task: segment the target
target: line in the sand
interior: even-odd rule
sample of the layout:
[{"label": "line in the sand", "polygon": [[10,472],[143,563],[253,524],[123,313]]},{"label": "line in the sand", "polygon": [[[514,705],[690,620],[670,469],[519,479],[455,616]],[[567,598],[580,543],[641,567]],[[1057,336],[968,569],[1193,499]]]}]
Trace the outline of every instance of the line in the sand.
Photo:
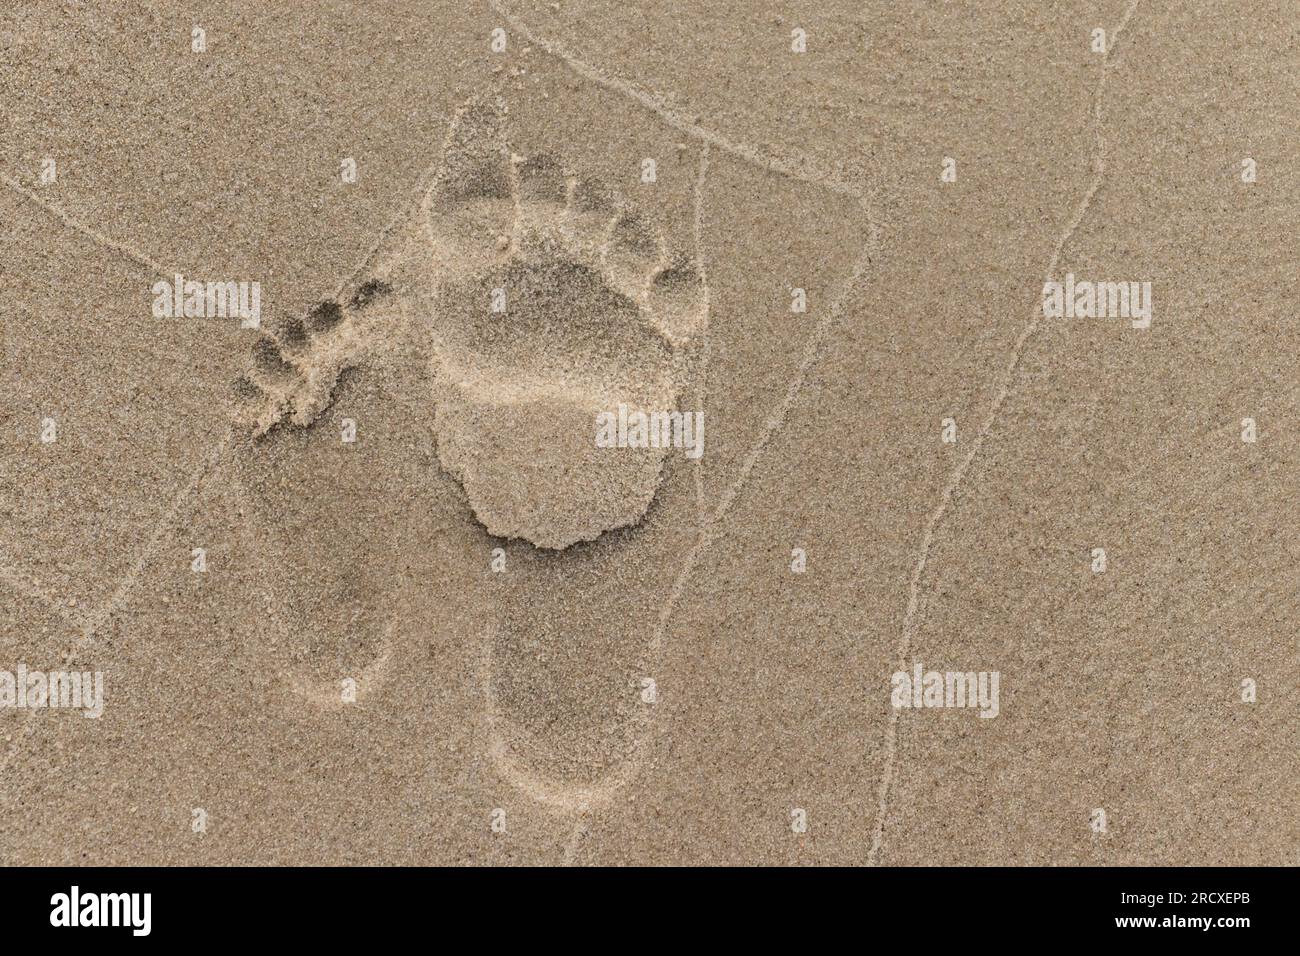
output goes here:
[{"label": "line in the sand", "polygon": [[[830,326],[843,312],[844,304],[863,276],[880,236],[880,231],[868,220],[870,235],[851,272],[834,300],[810,334],[800,364],[787,388],[778,411],[767,419],[764,430],[751,448],[737,477],[722,496],[719,506],[703,525],[674,582],[667,599],[661,606],[654,631],[645,651],[646,661],[658,659],[661,651],[669,622],[684,594],[687,582],[698,564],[721,533],[730,508],[744,487],[757,461],[775,433],[783,426],[805,383],[808,373],[818,356]],[[656,725],[652,715],[633,744],[633,750],[620,772],[613,777],[607,786],[600,787],[600,805],[608,804],[616,791],[628,785],[638,772]],[[572,845],[582,828],[586,826],[588,813],[596,813],[598,803],[592,800],[588,811],[579,816],[570,839]]]},{"label": "line in the sand", "polygon": [[6,175],[0,174],[0,180],[20,195],[60,220],[66,225],[102,247],[109,249],[145,267],[155,274],[168,275],[169,271],[150,257],[126,244],[116,241],[72,216],[59,206],[45,199],[18,181]]},{"label": "line in the sand", "polygon": [[[905,668],[916,628],[922,580],[938,526],[942,523],[953,497],[992,429],[1010,394],[1029,339],[1036,333],[1042,318],[1042,307],[1036,302],[1029,320],[1016,340],[998,392],[969,452],[955,468],[924,528],[917,559],[909,585],[908,598],[896,660]],[[1055,246],[1047,267],[1045,282],[1049,281],[1056,272],[1064,247],[1082,221],[1101,185],[1105,170],[1106,145],[1102,123],[1102,109],[1107,75],[1113,63],[1112,55],[1119,38],[1142,0],[1131,0],[1114,32],[1104,55],[1092,111],[1095,146],[1093,175],[1089,187]],[[885,759],[877,794],[877,815],[867,865],[876,865],[883,842],[889,796],[896,770],[898,709],[890,708],[885,735]]]},{"label": "line in the sand", "polygon": [[[118,583],[113,592],[96,610],[90,612],[79,622],[65,618],[80,634],[70,650],[76,654],[93,642],[97,630],[120,606],[135,586],[158,545],[166,528],[210,472],[214,469],[230,444],[231,434],[228,430],[225,439],[212,448],[188,481],[176,495],[151,532],[145,544],[137,553],[131,566]],[[17,752],[20,742],[14,739],[0,762],[0,775],[6,770]],[[37,709],[27,710],[25,728],[34,719]]]},{"label": "line in the sand", "polygon": [[[625,81],[609,76],[590,64],[568,52],[560,42],[542,37],[528,28],[496,0],[488,0],[489,6],[514,30],[549,54],[559,59],[580,76],[605,88],[630,98],[661,118],[669,126],[685,134],[696,138],[766,171],[823,188],[835,193],[861,199],[865,196],[863,190],[823,170],[808,174],[799,169],[795,163],[766,153],[750,145],[736,141],[682,116],[668,107],[658,98]],[[813,164],[806,157],[802,162],[806,167]]]},{"label": "line in the sand", "polygon": [[734,498],[742,489],[751,471],[773,435],[782,427],[802,388],[808,372],[820,353],[822,342],[831,323],[842,314],[843,303],[847,293],[861,278],[870,259],[870,254],[879,241],[880,233],[875,225],[869,223],[871,234],[840,294],[818,323],[806,344],[800,365],[790,383],[775,416],[768,418],[765,429],[752,447],[741,467],[739,478],[724,494],[714,515],[714,521],[720,520],[729,509]]},{"label": "line in the sand", "polygon": [[[156,546],[166,525],[228,448],[233,434],[228,429],[224,438],[206,453],[199,467],[180,491],[149,535],[148,541],[138,552],[130,567],[101,606],[78,620],[55,605],[62,617],[82,632],[77,646],[82,646],[91,640],[96,629],[116,610],[129,594]],[[125,243],[117,241],[81,221],[11,177],[0,173],[0,180],[17,193],[40,207],[80,234],[102,247],[118,253],[158,275],[171,275],[173,271]]]},{"label": "line in the sand", "polygon": [[118,582],[112,594],[95,611],[88,615],[83,628],[83,646],[93,641],[95,633],[109,617],[119,609],[133,590],[161,541],[165,531],[209,474],[218,469],[233,442],[233,429],[228,428],[224,437],[210,448],[188,480],[179,490],[150,533],[145,543],[137,552],[128,570]]},{"label": "line in the sand", "polygon": [[[711,322],[709,289],[703,244],[704,184],[708,169],[710,144],[706,141],[702,143],[694,199],[694,235],[696,266],[704,296],[703,308],[704,320],[701,332],[701,349],[696,387],[696,402],[699,413],[703,414],[707,397],[707,382],[708,366],[711,359],[711,343],[709,327]],[[694,464],[697,504],[697,521],[702,523],[706,518],[705,491],[703,468],[704,456],[700,455]]]},{"label": "line in the sand", "polygon": [[408,190],[404,191],[405,199],[399,206],[397,211],[379,232],[349,273],[340,280],[333,293],[333,298],[341,302],[349,288],[356,284],[361,275],[375,263],[380,253],[393,234],[419,207],[421,201],[433,184],[436,172],[442,165],[441,157],[445,154],[454,125],[454,119],[448,123],[448,131],[438,158],[425,167]]}]

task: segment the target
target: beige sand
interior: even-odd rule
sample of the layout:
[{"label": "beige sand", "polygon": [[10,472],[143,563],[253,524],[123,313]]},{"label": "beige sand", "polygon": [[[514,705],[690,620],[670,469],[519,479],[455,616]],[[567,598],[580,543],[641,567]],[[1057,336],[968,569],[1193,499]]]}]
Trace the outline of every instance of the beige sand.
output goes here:
[{"label": "beige sand", "polygon": [[[1300,96],[1291,4],[997,1],[981,4],[532,3],[131,4],[110,12],[42,0],[0,11],[0,322],[0,668],[102,672],[103,714],[0,706],[0,863],[933,864],[1294,864],[1300,835],[1296,741],[1300,388],[1297,383],[1294,127]],[[1065,277],[1151,282],[1154,321],[1044,317],[1040,290]],[[891,706],[891,674],[923,668],[1000,674],[999,714]],[[596,447],[594,416],[619,407],[704,413],[704,450]],[[261,283],[261,330],[229,317],[154,318],[155,282],[191,279]]]}]

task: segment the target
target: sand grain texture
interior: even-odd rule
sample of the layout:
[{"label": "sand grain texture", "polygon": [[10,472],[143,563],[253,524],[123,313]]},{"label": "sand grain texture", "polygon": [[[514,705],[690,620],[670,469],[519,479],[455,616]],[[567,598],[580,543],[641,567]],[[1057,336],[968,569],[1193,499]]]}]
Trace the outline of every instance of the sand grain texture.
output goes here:
[{"label": "sand grain texture", "polygon": [[[623,5],[606,2],[128,4],[112,12],[39,0],[0,12],[0,622],[0,667],[103,671],[104,715],[0,707],[0,863],[217,864],[1288,864],[1300,845],[1296,723],[1300,460],[1293,120],[1300,112],[1295,10],[1286,4],[1083,2]],[[1043,317],[1041,289],[1065,276],[1152,283],[1153,323]],[[261,329],[227,318],[154,318],[152,284],[175,276],[261,282]],[[704,412],[704,451],[596,448],[594,416],[619,407]],[[890,707],[890,676],[924,668],[1000,673],[1000,713]]]}]

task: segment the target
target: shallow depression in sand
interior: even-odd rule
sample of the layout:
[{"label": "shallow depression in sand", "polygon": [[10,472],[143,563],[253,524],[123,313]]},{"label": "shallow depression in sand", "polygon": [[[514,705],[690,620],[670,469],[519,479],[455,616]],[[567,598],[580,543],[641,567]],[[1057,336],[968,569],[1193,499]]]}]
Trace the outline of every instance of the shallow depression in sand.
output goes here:
[{"label": "shallow depression in sand", "polygon": [[475,515],[492,534],[556,550],[638,522],[649,507],[661,478],[665,448],[597,448],[596,418],[623,405],[646,410],[672,410],[682,389],[683,348],[706,321],[704,283],[692,260],[673,255],[647,219],[601,185],[568,174],[553,156],[516,156],[506,143],[504,110],[497,104],[475,103],[460,112],[448,141],[443,172],[423,204],[421,227],[406,246],[398,267],[413,307],[429,328],[439,460],[462,485]]}]

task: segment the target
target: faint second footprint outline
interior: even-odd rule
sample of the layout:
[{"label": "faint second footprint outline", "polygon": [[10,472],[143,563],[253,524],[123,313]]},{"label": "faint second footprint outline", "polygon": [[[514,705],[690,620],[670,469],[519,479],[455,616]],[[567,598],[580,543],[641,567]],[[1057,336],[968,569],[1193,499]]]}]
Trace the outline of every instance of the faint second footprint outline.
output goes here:
[{"label": "faint second footprint outline", "polygon": [[[342,375],[365,360],[369,344],[383,337],[381,330],[397,335],[401,329],[400,313],[389,286],[381,280],[369,279],[342,301],[330,299],[320,303],[303,318],[289,318],[262,332],[252,347],[249,367],[233,382],[235,424],[243,433],[243,447],[253,456],[268,454],[266,444],[276,439],[278,429],[309,429],[334,400]],[[393,646],[393,622],[385,621],[372,658],[351,672],[323,681],[310,681],[295,673],[280,672],[277,679],[298,696],[326,709],[344,705],[343,680],[354,680],[355,702],[362,702],[382,687],[390,669]],[[291,636],[273,592],[267,587],[268,618],[273,629],[272,645]],[[266,585],[271,569],[260,546],[252,541],[257,578]],[[244,479],[236,473],[240,502],[250,517],[256,512]]]}]

